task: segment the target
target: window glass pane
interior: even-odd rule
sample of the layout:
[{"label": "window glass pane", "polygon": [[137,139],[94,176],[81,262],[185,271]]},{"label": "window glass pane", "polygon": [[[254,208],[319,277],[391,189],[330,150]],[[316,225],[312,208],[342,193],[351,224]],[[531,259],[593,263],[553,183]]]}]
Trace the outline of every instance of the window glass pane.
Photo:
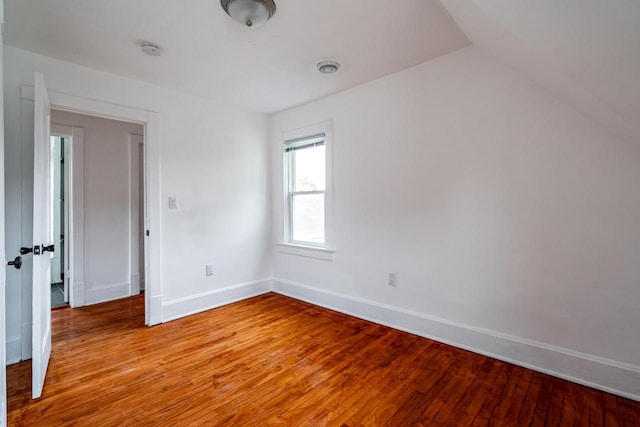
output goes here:
[{"label": "window glass pane", "polygon": [[292,240],[302,242],[308,242],[322,244],[324,243],[324,194],[301,194],[293,196],[292,205]]},{"label": "window glass pane", "polygon": [[325,145],[320,146],[298,149],[292,151],[294,168],[294,187],[293,191],[325,191]]}]

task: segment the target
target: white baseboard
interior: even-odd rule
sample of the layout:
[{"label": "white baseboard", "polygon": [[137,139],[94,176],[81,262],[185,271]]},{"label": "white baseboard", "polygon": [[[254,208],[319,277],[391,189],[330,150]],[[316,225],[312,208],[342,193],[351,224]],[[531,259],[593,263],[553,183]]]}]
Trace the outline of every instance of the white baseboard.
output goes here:
[{"label": "white baseboard", "polygon": [[127,297],[130,296],[130,283],[116,283],[97,288],[85,290],[85,301],[86,305],[90,305],[109,301]]},{"label": "white baseboard", "polygon": [[139,294],[141,289],[140,286],[140,274],[138,273],[131,273],[130,276],[131,291],[131,295],[137,295]]},{"label": "white baseboard", "polygon": [[162,323],[162,296],[151,296],[148,300],[150,305],[145,309],[149,312],[148,325],[149,326],[157,325]]},{"label": "white baseboard", "polygon": [[22,359],[22,347],[21,336],[15,337],[7,337],[6,342],[6,361],[7,365],[8,365],[20,362]]},{"label": "white baseboard", "polygon": [[73,287],[73,291],[71,292],[69,304],[73,308],[84,306],[86,304],[85,293],[85,288],[86,286],[84,282],[75,282],[72,287]]},{"label": "white baseboard", "polygon": [[235,302],[266,293],[271,292],[271,279],[257,281],[244,283],[191,296],[163,303],[162,308],[162,321],[166,322]]},{"label": "white baseboard", "polygon": [[421,336],[547,374],[638,401],[640,401],[640,367],[575,351],[493,331],[449,321],[444,319],[383,304],[372,301],[323,290],[284,280],[274,279],[272,283],[274,292],[330,309]]}]

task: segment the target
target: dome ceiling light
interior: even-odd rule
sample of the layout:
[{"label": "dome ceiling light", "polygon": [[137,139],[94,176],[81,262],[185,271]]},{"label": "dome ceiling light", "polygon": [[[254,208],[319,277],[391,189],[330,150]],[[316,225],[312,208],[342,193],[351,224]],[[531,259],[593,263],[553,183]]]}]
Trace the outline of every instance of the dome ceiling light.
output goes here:
[{"label": "dome ceiling light", "polygon": [[240,24],[251,28],[255,28],[262,25],[276,13],[276,6],[273,0],[221,0],[221,5],[227,14]]}]

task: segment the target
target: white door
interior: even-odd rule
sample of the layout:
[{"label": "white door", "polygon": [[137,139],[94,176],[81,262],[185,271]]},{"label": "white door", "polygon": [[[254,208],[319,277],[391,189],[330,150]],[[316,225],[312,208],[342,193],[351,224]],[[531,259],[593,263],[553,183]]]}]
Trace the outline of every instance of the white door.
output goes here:
[{"label": "white door", "polygon": [[50,103],[42,73],[35,73],[34,158],[33,227],[33,293],[32,378],[32,395],[34,399],[41,396],[51,350],[51,260],[52,254],[51,247],[53,240],[52,229],[51,166],[50,120]]},{"label": "white door", "polygon": [[[7,417],[6,378],[6,360],[5,317],[6,313],[5,304],[5,268],[6,264],[5,257],[4,209],[4,130],[3,85],[0,84],[0,261],[3,265],[0,265],[0,426],[5,426]],[[0,82],[3,82],[3,51],[2,53],[3,39],[1,32],[0,35]],[[0,27],[3,20],[3,1],[0,0]]]}]

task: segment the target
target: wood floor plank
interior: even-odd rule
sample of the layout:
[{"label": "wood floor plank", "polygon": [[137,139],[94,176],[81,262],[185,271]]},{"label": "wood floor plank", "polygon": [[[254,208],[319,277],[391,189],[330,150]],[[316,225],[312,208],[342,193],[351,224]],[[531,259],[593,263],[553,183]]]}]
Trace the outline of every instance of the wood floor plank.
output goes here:
[{"label": "wood floor plank", "polygon": [[365,425],[448,425],[452,426],[481,425],[519,426],[526,425],[575,425],[640,426],[640,403],[580,386],[526,369],[271,293],[150,328],[144,327],[144,298],[137,297],[76,309],[65,308],[52,312],[52,355],[43,394],[37,401],[30,398],[31,363],[27,361],[7,367],[8,395],[8,424],[18,426],[77,425],[81,426],[272,425],[284,426]]},{"label": "wood floor plank", "polygon": [[499,404],[488,406],[485,405],[487,395],[491,395],[498,403],[509,400],[501,398],[504,396],[512,396],[507,387],[510,383],[516,385],[517,381],[509,381],[513,378],[511,374],[513,366],[505,363],[479,356],[484,362],[482,366],[474,379],[470,384],[462,398],[453,409],[447,425],[473,425],[485,425],[489,423],[489,419],[493,416],[495,420],[501,420],[498,410],[504,406]]},{"label": "wood floor plank", "polygon": [[635,427],[640,426],[640,413],[637,409],[637,403],[617,396],[618,406],[618,417],[620,422],[620,426],[629,427]]},{"label": "wood floor plank", "polygon": [[603,395],[604,405],[604,413],[605,411],[604,420],[604,425],[607,427],[617,427],[621,424],[619,423],[617,397],[606,393]]},{"label": "wood floor plank", "polygon": [[605,417],[604,416],[604,403],[603,392],[597,390],[585,388],[587,393],[590,395],[589,402],[589,413],[590,425],[597,426],[604,426]]},{"label": "wood floor plank", "polygon": [[[357,384],[358,392],[351,395],[348,399],[334,402],[334,406],[324,405],[315,411],[317,417],[309,419],[320,425],[348,425],[348,420],[358,420],[367,414],[370,402],[386,401],[389,394],[406,386],[406,382],[414,370],[438,353],[430,350],[438,343],[431,343],[429,347],[417,346],[412,347],[411,352],[395,359],[393,363],[375,373],[372,381]],[[304,414],[299,414],[299,421],[306,419]]]},{"label": "wood floor plank", "polygon": [[[486,358],[477,354],[467,353],[466,363],[463,364],[458,374],[453,377],[442,391],[438,391],[434,389],[424,393],[423,399],[428,401],[432,399],[438,401],[440,407],[436,414],[430,415],[428,410],[424,411],[426,404],[415,406],[415,410],[408,410],[401,406],[392,419],[397,420],[397,425],[414,425],[419,421],[426,423],[430,420],[435,424],[445,424],[456,409],[460,411],[459,415],[465,413],[468,408],[468,399],[473,390],[472,385],[478,376],[488,371],[493,363],[488,363]],[[422,414],[420,408],[424,409]]]},{"label": "wood floor plank", "polygon": [[[414,364],[421,352],[419,347],[409,334],[402,334],[397,336],[389,349],[385,352],[385,356],[363,369],[363,363],[354,363],[356,371],[354,379],[346,382],[338,389],[329,393],[325,390],[313,390],[299,405],[284,413],[281,417],[288,425],[299,425],[304,422],[319,423],[326,423],[332,421],[336,423],[335,419],[349,409],[357,410],[357,401],[369,390],[379,389],[382,383],[391,381],[393,373],[402,370],[405,364]],[[367,389],[363,391],[362,384],[367,384]],[[323,405],[318,405],[319,398],[323,400]]]}]

